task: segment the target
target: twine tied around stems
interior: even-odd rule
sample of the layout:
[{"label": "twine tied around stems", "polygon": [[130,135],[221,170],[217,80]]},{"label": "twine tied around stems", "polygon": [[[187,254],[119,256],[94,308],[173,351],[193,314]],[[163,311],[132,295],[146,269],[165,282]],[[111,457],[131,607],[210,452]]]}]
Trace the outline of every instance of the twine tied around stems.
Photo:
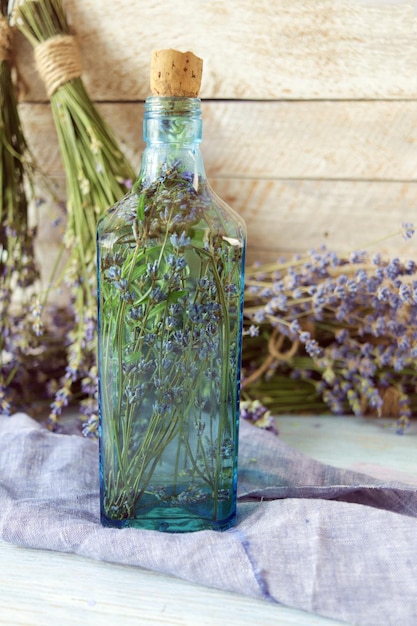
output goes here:
[{"label": "twine tied around stems", "polygon": [[292,357],[296,354],[299,347],[299,340],[297,339],[293,341],[291,347],[283,353],[282,348],[285,340],[284,336],[280,334],[278,327],[275,327],[268,342],[268,350],[269,354],[261,365],[245,379],[242,381],[241,385],[242,389],[259,379],[276,361],[286,362],[291,360]]},{"label": "twine tied around stems", "polygon": [[12,47],[13,30],[10,26],[8,21],[6,17],[0,15],[0,62],[10,60],[11,57]]},{"label": "twine tied around stems", "polygon": [[73,79],[81,76],[82,72],[82,68],[78,45],[74,36],[70,35],[56,35],[37,45],[34,51],[36,67],[45,85],[47,91],[48,97],[51,97],[58,88]]}]

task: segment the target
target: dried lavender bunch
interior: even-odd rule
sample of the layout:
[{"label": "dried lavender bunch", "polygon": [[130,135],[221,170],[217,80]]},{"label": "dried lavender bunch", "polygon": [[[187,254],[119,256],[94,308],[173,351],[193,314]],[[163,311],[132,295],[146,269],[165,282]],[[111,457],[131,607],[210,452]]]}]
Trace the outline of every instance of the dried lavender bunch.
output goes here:
[{"label": "dried lavender bunch", "polygon": [[50,422],[52,426],[56,424],[63,408],[74,396],[74,385],[82,384],[87,391],[89,399],[83,404],[83,410],[93,419],[95,396],[91,382],[95,380],[96,283],[95,278],[95,237],[97,220],[106,209],[117,201],[127,190],[135,174],[132,168],[119,148],[115,137],[94,106],[83,85],[77,47],[70,32],[61,0],[25,0],[16,7],[15,16],[18,27],[35,48],[35,57],[43,62],[42,68],[53,66],[55,72],[42,73],[49,95],[67,180],[67,223],[65,235],[65,244],[69,252],[69,259],[64,278],[71,291],[75,324],[70,334],[67,352],[67,368],[51,409]]},{"label": "dried lavender bunch", "polygon": [[[269,265],[256,265],[247,269],[245,300],[245,340],[243,352],[243,394],[252,399],[258,399],[273,412],[322,412],[325,406],[334,414],[352,412],[356,415],[372,414],[398,418],[398,432],[403,432],[411,416],[417,415],[417,294],[416,265],[415,261],[385,260],[378,254],[372,256],[365,251],[356,252],[348,258],[341,257],[324,247],[305,256]],[[412,224],[403,224],[402,235],[409,239],[414,233]]]},{"label": "dried lavender bunch", "polygon": [[17,106],[17,99],[12,78],[12,30],[9,25],[8,0],[0,0],[0,411],[7,414],[11,412],[22,398],[17,388],[19,375],[25,369],[27,352],[33,350],[37,343],[41,328],[38,300],[34,288],[39,276],[34,253],[34,242],[36,230],[29,225],[28,211],[29,201],[33,194],[32,176],[34,172],[32,162],[22,128]]},{"label": "dried lavender bunch", "polygon": [[[65,342],[65,337],[70,331],[74,323],[73,317],[67,309],[49,306],[45,317],[46,308],[42,307],[42,322],[43,332],[39,335],[32,331],[25,311],[19,311],[11,313],[8,319],[9,331],[4,343],[5,351],[10,357],[4,364],[4,374],[9,377],[7,391],[10,402],[10,410],[24,410],[34,418],[43,419],[53,397],[60,385],[60,380],[65,374],[66,363]],[[37,306],[37,312],[33,310],[33,321],[39,320],[40,310]]]}]

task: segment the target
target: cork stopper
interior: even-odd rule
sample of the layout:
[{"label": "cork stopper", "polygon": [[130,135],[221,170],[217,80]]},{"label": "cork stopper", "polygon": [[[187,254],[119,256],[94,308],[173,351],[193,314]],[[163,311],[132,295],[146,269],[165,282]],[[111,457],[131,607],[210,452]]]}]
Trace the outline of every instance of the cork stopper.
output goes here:
[{"label": "cork stopper", "polygon": [[202,75],[203,60],[198,57],[191,52],[184,53],[171,49],[166,50],[157,50],[153,52],[151,62],[151,69],[150,84],[152,94],[158,96],[187,97],[198,97]]}]

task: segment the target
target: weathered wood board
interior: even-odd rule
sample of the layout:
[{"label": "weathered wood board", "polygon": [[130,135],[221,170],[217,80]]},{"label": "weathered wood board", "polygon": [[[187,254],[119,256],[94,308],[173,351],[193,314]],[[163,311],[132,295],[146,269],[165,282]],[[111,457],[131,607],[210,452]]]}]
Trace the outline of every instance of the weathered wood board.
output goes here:
[{"label": "weathered wood board", "polygon": [[[79,39],[85,72],[85,83],[95,100],[128,101],[144,99],[149,93],[148,69],[151,50],[158,48],[190,49],[204,59],[204,77],[201,94],[202,98],[251,99],[398,99],[415,99],[417,95],[417,49],[415,4],[413,0],[277,0],[152,0],[138,3],[132,0],[115,0],[108,2],[97,0],[66,0],[65,5],[74,31]],[[46,97],[43,88],[31,75],[30,48],[26,46],[20,65],[28,87],[27,99],[34,100]]]},{"label": "weathered wood board", "polygon": [[[142,133],[143,101],[149,93],[148,72],[151,50],[162,47],[190,48],[205,59],[202,91],[204,123],[203,152],[208,176],[217,192],[246,218],[249,231],[249,260],[271,260],[283,253],[301,252],[324,243],[338,251],[351,251],[399,230],[401,223],[417,221],[417,12],[414,0],[275,0],[185,1],[151,0],[145,3],[118,0],[105,4],[96,0],[65,0],[67,14],[80,45],[84,69],[83,80],[91,96],[115,132],[136,170],[143,150]],[[61,197],[65,201],[65,186],[56,135],[43,85],[34,70],[32,48],[19,35],[16,58],[26,88],[20,107],[27,138],[42,168],[60,183]],[[415,246],[396,237],[375,245],[388,254],[415,256]],[[59,240],[61,231],[44,224],[40,229],[41,246]]]},{"label": "weathered wood board", "polygon": [[[203,149],[208,176],[215,191],[246,219],[249,233],[249,260],[272,260],[279,255],[302,251],[323,244],[342,252],[348,252],[383,239],[389,234],[398,232],[403,221],[413,222],[417,216],[417,108],[413,102],[302,102],[296,103],[248,102],[224,102],[210,101],[203,104],[205,125]],[[60,196],[65,199],[64,176],[54,127],[48,104],[26,104],[21,105],[22,116],[33,151],[37,156],[40,166],[60,184]],[[113,103],[97,105],[103,116],[112,126],[135,167],[139,168],[143,144],[141,136],[142,103]],[[414,241],[407,244],[398,236],[372,246],[386,252],[410,256],[416,253]],[[49,246],[49,236],[56,240],[61,231],[48,228],[48,215],[46,211],[39,237]]]}]

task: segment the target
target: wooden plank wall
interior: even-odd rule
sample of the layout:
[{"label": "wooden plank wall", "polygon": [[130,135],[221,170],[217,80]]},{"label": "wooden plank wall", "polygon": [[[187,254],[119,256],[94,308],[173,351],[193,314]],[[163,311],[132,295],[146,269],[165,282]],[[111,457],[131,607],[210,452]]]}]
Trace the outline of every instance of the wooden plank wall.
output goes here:
[{"label": "wooden plank wall", "polygon": [[[214,189],[246,219],[249,232],[249,260],[272,261],[281,254],[299,252],[325,243],[335,251],[355,250],[398,230],[403,221],[417,221],[417,2],[410,0],[201,0],[111,0],[66,0],[65,7],[81,49],[86,89],[114,130],[136,169],[141,162],[143,101],[149,93],[148,79],[151,50],[170,47],[193,51],[205,60],[202,91],[204,123],[203,152],[208,175]],[[32,48],[19,36],[17,63],[26,88],[20,107],[27,138],[41,165],[58,181],[64,180],[56,138],[46,94],[33,66]],[[415,255],[416,244],[396,237],[374,247],[390,254]],[[51,226],[51,214],[42,215],[41,242],[45,250],[51,250],[51,239],[58,239],[61,231]]]}]

